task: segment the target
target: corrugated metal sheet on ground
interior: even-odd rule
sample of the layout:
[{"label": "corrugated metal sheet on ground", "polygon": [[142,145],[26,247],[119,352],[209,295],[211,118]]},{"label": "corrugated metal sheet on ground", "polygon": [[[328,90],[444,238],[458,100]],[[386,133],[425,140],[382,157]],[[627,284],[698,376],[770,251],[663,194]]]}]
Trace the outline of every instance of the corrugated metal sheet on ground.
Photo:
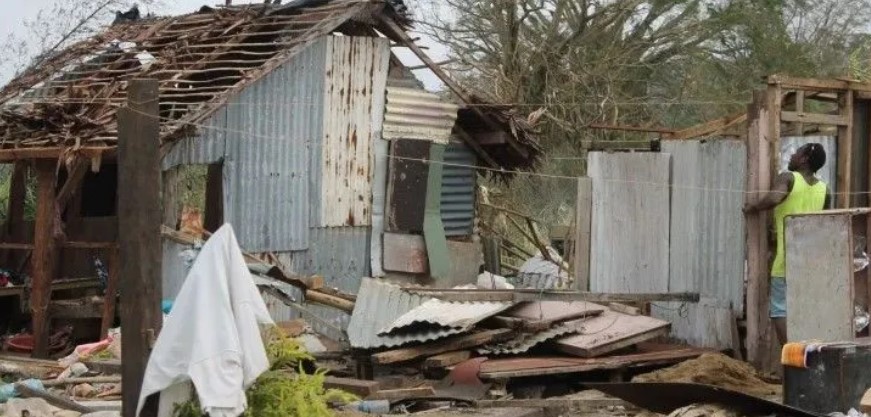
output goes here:
[{"label": "corrugated metal sheet on ground", "polygon": [[389,55],[389,41],[385,38],[353,37],[328,37],[326,44],[325,96],[323,126],[323,140],[318,161],[321,176],[320,199],[321,209],[319,227],[371,225],[372,205],[372,181],[374,174],[374,154],[373,143],[377,132],[381,130],[382,120],[373,120],[373,107],[384,103]]},{"label": "corrugated metal sheet on ground", "polygon": [[479,322],[511,307],[514,303],[496,302],[452,302],[435,299],[431,299],[402,315],[389,325],[379,330],[379,335],[392,334],[404,334],[421,330],[440,329],[455,329],[459,331],[466,331]]},{"label": "corrugated metal sheet on ground", "polygon": [[458,105],[444,101],[435,94],[419,89],[388,86],[386,111],[384,116],[383,137],[387,139],[421,139],[444,144],[448,142],[457,117]]},{"label": "corrugated metal sheet on ground", "polygon": [[668,291],[669,261],[669,193],[670,155],[661,153],[613,153],[591,152],[588,157],[588,176],[592,178],[593,188],[591,243],[591,272],[590,289],[595,292],[616,292],[655,293]]},{"label": "corrugated metal sheet on ground", "polygon": [[466,167],[477,165],[477,159],[474,153],[461,143],[452,141],[446,148],[442,176],[441,207],[441,216],[446,236],[467,236],[473,233],[475,213],[475,197],[476,173],[474,169]]},{"label": "corrugated metal sheet on ground", "polygon": [[837,171],[837,141],[835,136],[789,136],[787,137],[781,137],[780,144],[781,149],[779,161],[778,172],[786,171],[790,157],[795,153],[799,147],[808,143],[818,143],[822,145],[826,153],[827,158],[826,163],[816,175],[827,184],[828,188],[833,192],[837,189],[836,185]]},{"label": "corrugated metal sheet on ground", "polygon": [[494,354],[498,355],[519,354],[526,352],[536,346],[540,344],[559,337],[579,333],[582,328],[582,320],[577,320],[568,322],[557,324],[547,330],[535,333],[520,333],[513,339],[507,342],[495,345],[487,345],[476,350],[482,354]]},{"label": "corrugated metal sheet on ground", "polygon": [[[662,141],[662,150],[672,155],[672,183],[669,254],[669,279],[668,292],[699,292],[701,296],[721,300],[723,304],[732,306],[735,311],[743,311],[744,267],[744,217],[742,210],[746,180],[745,174],[747,161],[744,141],[724,139],[713,139],[705,141]],[[686,333],[676,325],[672,330],[676,333]],[[717,331],[696,326],[697,331]],[[692,339],[704,338],[699,334]]]},{"label": "corrugated metal sheet on ground", "polygon": [[352,347],[363,349],[398,346],[414,342],[424,342],[438,339],[462,332],[457,329],[439,329],[410,334],[390,335],[380,336],[378,331],[390,325],[405,313],[419,306],[432,298],[409,293],[402,290],[400,286],[393,284],[381,279],[364,278],[360,287],[354,309],[348,328],[348,338]]}]

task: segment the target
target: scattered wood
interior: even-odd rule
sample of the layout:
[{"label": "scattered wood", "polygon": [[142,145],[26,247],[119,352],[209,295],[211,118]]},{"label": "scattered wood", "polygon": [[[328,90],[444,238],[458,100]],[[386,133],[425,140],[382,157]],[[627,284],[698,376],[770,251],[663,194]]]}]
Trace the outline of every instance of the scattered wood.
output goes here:
[{"label": "scattered wood", "polygon": [[564,353],[588,358],[599,356],[661,336],[667,336],[670,326],[669,322],[645,316],[631,316],[608,310],[601,315],[586,322],[580,334],[558,339],[555,343],[556,349]]},{"label": "scattered wood", "polygon": [[489,343],[503,341],[509,339],[513,333],[510,329],[495,329],[482,331],[466,335],[456,336],[442,340],[423,345],[386,351],[372,355],[372,363],[381,365],[401,362],[410,360],[425,356],[430,356],[450,351],[465,349]]},{"label": "scattered wood", "polygon": [[44,378],[50,374],[57,374],[65,370],[55,361],[34,359],[22,357],[0,356],[0,374],[17,376],[23,378],[35,378],[39,379]]},{"label": "scattered wood", "polygon": [[608,308],[616,312],[632,316],[636,316],[641,314],[641,309],[620,303],[609,303]]},{"label": "scattered wood", "polygon": [[366,399],[379,400],[388,400],[393,401],[411,398],[430,397],[435,396],[435,389],[431,386],[427,385],[418,387],[387,390],[381,390]]},{"label": "scattered wood", "polygon": [[353,312],[354,306],[355,303],[342,298],[316,291],[312,290],[307,290],[305,293],[306,301],[326,305],[349,313]]},{"label": "scattered wood", "polygon": [[47,387],[51,387],[67,385],[86,384],[115,383],[120,383],[122,380],[121,375],[115,376],[106,376],[90,377],[70,378],[47,380],[42,381],[43,386]]},{"label": "scattered wood", "polygon": [[476,408],[498,408],[509,407],[532,408],[555,408],[568,409],[574,411],[586,411],[595,412],[602,408],[611,407],[622,407],[633,410],[638,408],[621,399],[611,398],[581,399],[551,398],[545,399],[519,399],[497,400],[479,400],[474,403]]},{"label": "scattered wood", "polygon": [[536,301],[523,303],[508,310],[503,315],[520,319],[532,322],[540,322],[545,324],[546,328],[556,323],[587,317],[600,315],[606,309],[602,306],[591,303],[583,302],[549,301]]},{"label": "scattered wood", "polygon": [[356,395],[362,398],[368,397],[378,392],[380,386],[379,382],[375,381],[364,380],[349,378],[342,378],[330,376],[326,376],[324,383],[324,387],[330,389],[339,389]]},{"label": "scattered wood", "polygon": [[470,358],[471,354],[470,350],[462,350],[460,351],[447,352],[427,358],[424,362],[424,367],[432,369],[435,368],[443,368],[455,365],[464,361]]},{"label": "scattered wood", "polygon": [[81,362],[91,371],[98,372],[104,374],[121,374],[121,360],[86,360]]},{"label": "scattered wood", "polygon": [[602,293],[556,290],[520,289],[503,290],[479,289],[443,289],[421,288],[405,288],[406,292],[434,297],[447,301],[466,302],[480,301],[501,302],[548,301],[562,301],[575,302],[584,301],[596,303],[621,302],[646,302],[650,301],[667,302],[698,302],[700,298],[699,293]]},{"label": "scattered wood", "polygon": [[506,328],[528,333],[543,331],[550,327],[551,323],[546,321],[530,320],[514,317],[498,316],[494,316],[481,323],[482,325],[494,328]]},{"label": "scattered wood", "polygon": [[40,390],[33,389],[22,383],[15,383],[15,390],[24,398],[41,398],[51,405],[63,409],[79,412],[83,414],[87,414],[95,412],[95,410],[77,403],[68,399]]}]

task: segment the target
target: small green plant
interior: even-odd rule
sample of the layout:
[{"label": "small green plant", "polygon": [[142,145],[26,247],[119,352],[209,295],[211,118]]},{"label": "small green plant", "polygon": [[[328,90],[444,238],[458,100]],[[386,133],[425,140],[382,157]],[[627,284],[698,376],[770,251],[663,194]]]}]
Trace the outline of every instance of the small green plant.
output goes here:
[{"label": "small green plant", "polygon": [[[248,408],[244,414],[245,417],[329,417],[334,416],[329,407],[329,403],[348,403],[358,400],[358,397],[340,390],[324,388],[325,370],[318,370],[311,374],[305,373],[301,362],[314,359],[297,340],[286,336],[279,328],[273,327],[265,330],[266,351],[270,364],[270,370],[262,374],[246,392]],[[202,412],[199,402],[195,398],[185,403],[176,405],[173,417],[206,417]]]}]

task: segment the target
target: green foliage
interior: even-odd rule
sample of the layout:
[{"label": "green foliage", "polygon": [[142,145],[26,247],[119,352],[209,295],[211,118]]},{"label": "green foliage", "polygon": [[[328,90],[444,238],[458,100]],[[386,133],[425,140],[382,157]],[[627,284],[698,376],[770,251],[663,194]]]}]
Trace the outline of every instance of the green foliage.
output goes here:
[{"label": "green foliage", "polygon": [[[348,403],[360,398],[343,391],[324,388],[325,370],[318,370],[313,374],[306,373],[300,363],[313,358],[296,339],[286,337],[278,327],[270,327],[265,333],[267,356],[270,362],[270,370],[261,375],[246,392],[248,408],[244,414],[245,417],[329,417],[334,416],[329,407],[329,403]],[[176,406],[173,417],[205,417],[197,400],[195,399]]]}]

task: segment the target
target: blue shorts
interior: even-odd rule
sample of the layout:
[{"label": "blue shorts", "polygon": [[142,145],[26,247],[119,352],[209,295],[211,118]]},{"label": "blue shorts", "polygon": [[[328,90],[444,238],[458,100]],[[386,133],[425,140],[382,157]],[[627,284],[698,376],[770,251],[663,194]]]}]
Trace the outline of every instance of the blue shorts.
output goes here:
[{"label": "blue shorts", "polygon": [[787,313],[786,294],[786,282],[784,277],[771,277],[770,286],[769,309],[769,318],[785,318]]}]

